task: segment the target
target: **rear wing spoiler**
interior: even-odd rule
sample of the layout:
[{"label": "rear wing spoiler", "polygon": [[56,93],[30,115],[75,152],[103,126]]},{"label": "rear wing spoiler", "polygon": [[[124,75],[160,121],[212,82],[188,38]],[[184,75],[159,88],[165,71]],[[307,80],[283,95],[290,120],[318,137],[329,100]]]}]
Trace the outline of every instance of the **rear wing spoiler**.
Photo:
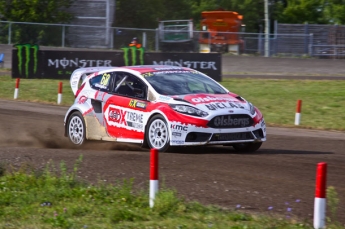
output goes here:
[{"label": "rear wing spoiler", "polygon": [[70,84],[74,95],[76,95],[76,93],[79,87],[79,83],[80,79],[84,80],[87,75],[90,74],[97,72],[114,68],[115,67],[88,67],[84,68],[79,68],[73,71],[73,72],[70,79]]}]

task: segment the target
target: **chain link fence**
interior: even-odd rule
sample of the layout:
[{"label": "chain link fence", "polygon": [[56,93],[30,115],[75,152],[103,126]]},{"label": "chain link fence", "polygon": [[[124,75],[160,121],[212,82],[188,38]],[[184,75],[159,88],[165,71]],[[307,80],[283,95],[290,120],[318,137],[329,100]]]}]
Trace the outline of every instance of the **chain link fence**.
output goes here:
[{"label": "chain link fence", "polygon": [[[77,48],[93,48],[119,50],[128,46],[135,36],[138,40],[147,51],[160,52],[205,52],[205,46],[208,52],[222,52],[226,53],[256,55],[263,56],[265,52],[265,33],[218,33],[215,41],[212,32],[202,31],[181,31],[177,33],[176,31],[167,31],[172,40],[162,40],[162,32],[158,29],[146,29],[115,27],[107,27],[87,25],[53,24],[17,22],[0,21],[0,44],[23,44],[28,43],[43,46],[47,46]],[[304,25],[306,24],[292,26],[285,24],[277,24],[277,28],[274,34],[271,34],[269,40],[269,50],[270,56],[306,56],[304,57],[340,58],[345,57],[345,26],[338,26]],[[179,37],[187,37],[187,32],[190,39],[183,42],[178,41]],[[226,43],[226,41],[230,36],[234,42]]]}]

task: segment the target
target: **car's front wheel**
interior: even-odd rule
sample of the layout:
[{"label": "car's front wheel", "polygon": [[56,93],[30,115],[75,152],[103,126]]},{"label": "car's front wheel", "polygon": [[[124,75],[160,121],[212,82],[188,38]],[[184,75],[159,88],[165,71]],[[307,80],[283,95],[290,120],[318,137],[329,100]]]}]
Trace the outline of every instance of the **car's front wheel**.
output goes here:
[{"label": "car's front wheel", "polygon": [[84,119],[81,113],[77,111],[76,111],[72,113],[68,120],[67,127],[67,135],[71,142],[76,145],[82,145],[85,141],[86,137],[86,128]]},{"label": "car's front wheel", "polygon": [[256,151],[261,147],[262,143],[263,142],[250,142],[248,143],[242,143],[234,144],[233,147],[236,151],[243,152],[252,152]]},{"label": "car's front wheel", "polygon": [[146,139],[148,144],[150,148],[154,148],[161,152],[162,152],[166,151],[169,147],[170,145],[170,141],[168,128],[167,123],[162,115],[154,115],[150,120],[147,126],[146,135]]}]

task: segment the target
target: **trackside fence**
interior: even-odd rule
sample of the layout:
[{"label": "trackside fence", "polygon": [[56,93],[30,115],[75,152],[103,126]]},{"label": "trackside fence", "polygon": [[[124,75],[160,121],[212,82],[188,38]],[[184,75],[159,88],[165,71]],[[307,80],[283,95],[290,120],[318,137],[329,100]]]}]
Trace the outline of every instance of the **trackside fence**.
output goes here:
[{"label": "trackside fence", "polygon": [[[164,52],[168,52],[172,50],[165,50],[160,38],[161,33],[158,29],[146,29],[115,27],[108,27],[81,25],[18,22],[0,21],[0,44],[36,44],[40,46],[46,46],[76,48],[86,48],[120,50],[128,45],[135,36],[147,51]],[[298,57],[303,56],[307,57],[336,58],[340,58],[345,57],[345,45],[340,44],[329,44],[321,41],[318,36],[312,33],[280,33],[276,32],[271,34],[269,38],[269,50],[270,56],[294,56]],[[219,35],[238,37],[240,41],[240,48],[237,54],[246,54],[263,56],[265,52],[265,33],[219,33]],[[206,31],[193,31],[190,43],[186,46],[175,46],[173,52],[200,52],[200,46],[199,39]],[[225,50],[215,50],[222,53]]]}]

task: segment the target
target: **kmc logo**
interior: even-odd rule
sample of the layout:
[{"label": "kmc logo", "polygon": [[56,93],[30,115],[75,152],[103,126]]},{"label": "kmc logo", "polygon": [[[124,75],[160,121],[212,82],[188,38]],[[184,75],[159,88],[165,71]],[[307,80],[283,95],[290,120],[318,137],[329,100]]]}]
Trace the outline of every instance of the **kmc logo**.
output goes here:
[{"label": "kmc logo", "polygon": [[137,52],[139,52],[139,57],[140,65],[143,65],[144,63],[144,47],[138,48],[134,46],[130,46],[132,47],[125,47],[120,49],[124,50],[124,58],[125,66],[130,66],[129,61],[129,54],[131,54],[132,64],[130,65],[136,65],[137,61]]},{"label": "kmc logo", "polygon": [[[38,45],[26,44],[17,44],[13,46],[17,48],[18,66],[19,74],[23,76],[23,69],[26,77],[27,79],[30,73],[30,69],[34,74],[37,72],[38,60],[38,53],[39,47]],[[32,66],[32,68],[29,67]]]}]

